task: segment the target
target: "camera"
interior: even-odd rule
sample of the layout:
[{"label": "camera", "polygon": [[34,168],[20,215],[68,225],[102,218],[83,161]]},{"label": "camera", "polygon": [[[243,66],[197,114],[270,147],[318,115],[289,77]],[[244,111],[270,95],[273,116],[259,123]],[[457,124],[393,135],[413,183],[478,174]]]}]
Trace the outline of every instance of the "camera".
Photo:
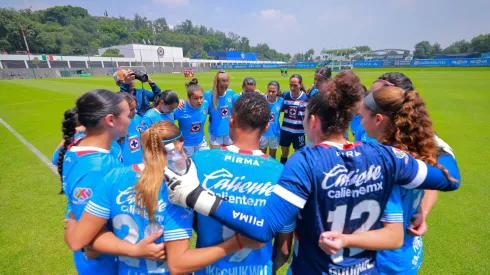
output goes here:
[{"label": "camera", "polygon": [[135,78],[136,79],[143,83],[147,82],[148,80],[148,75],[145,73],[141,71],[136,71],[132,74],[134,74]]}]

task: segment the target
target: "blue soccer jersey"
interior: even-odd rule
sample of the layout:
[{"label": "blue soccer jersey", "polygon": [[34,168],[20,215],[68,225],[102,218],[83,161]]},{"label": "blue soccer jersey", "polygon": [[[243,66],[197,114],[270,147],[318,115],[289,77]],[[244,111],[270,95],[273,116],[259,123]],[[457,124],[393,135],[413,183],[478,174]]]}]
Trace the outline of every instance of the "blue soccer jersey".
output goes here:
[{"label": "blue soccer jersey", "polygon": [[217,108],[214,108],[212,90],[205,92],[204,98],[207,102],[208,100],[209,108],[208,112],[210,117],[209,132],[213,136],[225,136],[229,134],[230,130],[229,124],[232,110],[233,99],[234,93],[232,89],[228,89],[223,96],[218,96],[218,104]]},{"label": "blue soccer jersey", "polygon": [[187,100],[182,111],[179,109],[175,110],[174,115],[175,119],[179,121],[179,127],[183,134],[184,140],[184,146],[193,146],[198,145],[202,143],[204,138],[204,127],[208,113],[209,106],[208,101],[205,100],[200,108],[193,108]]},{"label": "blue soccer jersey", "polygon": [[[295,153],[287,163],[279,180],[264,209],[259,209],[253,206],[235,205],[222,201],[216,212],[212,216],[232,229],[261,241],[269,241],[278,229],[284,227],[292,216],[298,215],[295,232],[300,244],[290,267],[295,274],[377,274],[376,263],[376,252],[355,248],[344,248],[334,255],[328,255],[317,245],[321,233],[327,231],[337,231],[346,234],[358,233],[376,229],[384,211],[394,185],[398,184],[409,189],[418,189],[456,190],[460,184],[449,181],[439,169],[428,165],[395,148],[372,143],[354,143],[342,145],[328,142],[324,142],[312,148],[305,147]],[[255,217],[252,222],[236,219],[242,215]],[[459,170],[455,165],[447,170],[458,179],[454,172]],[[447,161],[440,160],[440,165],[446,165]]]},{"label": "blue soccer jersey", "polygon": [[[143,165],[133,165],[131,166],[115,169],[110,172],[104,177],[102,185],[98,188],[88,204],[85,211],[93,215],[106,219],[112,219],[113,233],[119,238],[134,244],[155,233],[160,229],[164,229],[163,242],[192,238],[192,228],[193,212],[182,207],[169,203],[166,185],[164,182],[158,196],[158,208],[156,209],[154,222],[151,223],[146,212],[143,217],[141,208],[135,204],[135,198],[136,194],[133,188],[139,178]],[[118,274],[170,274],[167,262],[157,262],[144,259],[119,256]],[[156,243],[161,243],[162,239],[156,241]]]},{"label": "blue soccer jersey", "polygon": [[362,125],[358,125],[354,136],[354,141],[357,142],[376,143],[377,143],[377,140],[368,136],[364,129]]},{"label": "blue soccer jersey", "polygon": [[[284,99],[280,97],[277,97],[275,102],[273,103],[269,102],[270,108],[271,110],[269,122],[269,128],[263,135],[263,136],[268,137],[279,137],[280,135],[280,118],[281,110],[283,109],[283,105]],[[267,94],[265,97],[266,97],[267,100]]]},{"label": "blue soccer jersey", "polygon": [[[111,144],[110,154],[120,161],[122,164],[123,162],[123,157],[121,147],[114,139]],[[59,152],[62,146],[58,146],[52,156],[52,163],[56,166],[57,166],[58,156],[59,156]],[[73,144],[77,144],[80,140],[86,136],[85,132],[80,132],[75,135],[74,139]]]},{"label": "blue soccer jersey", "polygon": [[140,132],[144,132],[147,129],[153,124],[160,121],[169,121],[174,124],[174,114],[173,112],[166,114],[162,113],[155,108],[152,108],[145,113],[139,127],[138,128]]},{"label": "blue soccer jersey", "polygon": [[304,115],[308,101],[308,97],[306,93],[301,92],[299,96],[295,98],[292,96],[290,91],[286,91],[283,96],[284,100],[283,107],[284,112],[284,116],[282,124],[282,130],[292,133],[297,134],[304,134],[304,130],[303,123]]},{"label": "blue soccer jersey", "polygon": [[356,132],[356,131],[361,122],[362,118],[358,115],[354,115],[352,119],[350,124],[350,128],[351,132],[355,138]]},{"label": "blue soccer jersey", "polygon": [[[390,250],[378,251],[377,256],[377,263],[380,274],[390,274],[413,275],[417,274],[422,263],[423,255],[423,243],[422,238],[413,236],[405,232],[404,237],[404,242],[401,248],[394,250]],[[402,216],[405,229],[410,225],[413,215],[417,213],[424,194],[423,190],[409,190],[395,185],[392,192],[392,197],[397,195],[399,203],[398,210],[392,210]],[[453,171],[456,163],[452,157],[446,153],[439,157],[439,162],[444,161],[446,169]],[[395,202],[389,201],[386,208],[396,209],[397,207]],[[384,214],[381,221],[389,222],[391,217],[386,217]],[[451,175],[456,178],[460,178],[459,173]]]},{"label": "blue soccer jersey", "polygon": [[[202,186],[227,199],[229,203],[236,205],[253,205],[259,207],[264,207],[283,169],[283,165],[258,150],[253,151],[241,150],[232,145],[218,150],[199,151],[193,157]],[[258,274],[272,274],[272,240],[259,250],[245,249],[225,257],[194,274],[235,274],[239,275]],[[234,236],[235,232],[208,216],[197,214],[197,247],[209,247],[220,243]],[[294,220],[279,231],[285,233],[294,231]],[[241,217],[241,219],[248,219],[248,217]]]},{"label": "blue soccer jersey", "polygon": [[[85,207],[96,192],[95,191],[102,183],[101,178],[113,168],[123,167],[123,164],[106,150],[97,147],[77,146],[71,146],[65,155],[63,165],[63,190],[68,198],[68,204],[67,208],[73,212],[77,220],[81,217]],[[75,265],[79,274],[116,274],[116,266],[115,257],[110,255],[102,255],[93,260],[89,260],[81,250],[74,253]]]},{"label": "blue soccer jersey", "polygon": [[[155,95],[161,94],[161,89],[154,83],[149,85],[151,86],[152,91],[151,91],[144,89],[135,88],[134,93],[133,95],[136,101],[136,107],[137,113],[139,116],[143,116],[150,105],[150,101],[154,101]],[[129,93],[131,92],[130,85],[126,84],[127,83],[122,83],[120,87],[120,92],[125,92]]]},{"label": "blue soccer jersey", "polygon": [[141,135],[138,129],[141,123],[142,118],[136,114],[134,118],[132,119],[130,124],[128,128],[128,133],[121,146],[123,162],[126,165],[138,164],[143,162],[143,155],[140,142],[141,142]]},{"label": "blue soccer jersey", "polygon": [[313,88],[310,92],[309,97],[311,97],[318,92],[318,89],[317,88]]}]

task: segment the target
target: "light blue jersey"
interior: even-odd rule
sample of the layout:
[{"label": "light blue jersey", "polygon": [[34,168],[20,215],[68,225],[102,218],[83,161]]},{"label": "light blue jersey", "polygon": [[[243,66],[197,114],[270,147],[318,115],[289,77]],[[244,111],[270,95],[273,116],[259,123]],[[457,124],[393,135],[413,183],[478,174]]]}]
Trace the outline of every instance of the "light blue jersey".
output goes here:
[{"label": "light blue jersey", "polygon": [[132,119],[130,124],[128,128],[128,133],[124,141],[121,145],[122,155],[123,159],[123,163],[126,165],[138,164],[143,162],[143,155],[141,147],[141,135],[138,129],[141,123],[142,119],[137,113],[133,119]]},{"label": "light blue jersey", "polygon": [[315,94],[319,91],[318,90],[317,88],[314,88],[310,91],[309,96],[310,98]]},{"label": "light blue jersey", "polygon": [[[81,217],[85,207],[91,198],[96,194],[95,190],[101,185],[103,176],[107,174],[112,168],[123,167],[123,164],[106,150],[97,147],[79,146],[71,146],[67,151],[64,157],[63,166],[63,190],[68,198],[68,204],[67,208],[73,212],[77,220]],[[109,255],[101,255],[93,260],[89,260],[81,250],[74,253],[74,260],[78,274],[116,274],[117,270],[116,261],[116,257]]]},{"label": "light blue jersey", "polygon": [[[121,147],[118,143],[114,140],[111,145],[110,154],[120,161],[122,164],[123,162],[123,157]],[[52,156],[52,161],[53,165],[57,166],[58,156],[59,156],[59,152],[62,146],[58,146]],[[80,132],[80,133],[75,134],[73,144],[77,144],[80,140],[86,136],[85,132]]]},{"label": "light blue jersey", "polygon": [[[192,228],[193,212],[182,207],[170,203],[165,182],[163,183],[158,196],[158,208],[156,209],[154,222],[151,223],[146,212],[142,217],[142,209],[135,204],[135,192],[133,188],[139,178],[143,165],[133,165],[131,166],[115,169],[108,173],[103,179],[103,183],[97,190],[86,207],[85,211],[101,218],[112,219],[113,231],[116,236],[121,239],[129,242],[135,244],[163,228],[164,232],[163,239],[156,240],[156,243],[186,239],[192,238]],[[170,274],[167,262],[157,262],[139,258],[123,257],[119,256],[118,274]]]},{"label": "light blue jersey", "polygon": [[356,129],[356,131],[354,137],[354,141],[357,142],[376,143],[377,143],[376,139],[369,137],[365,131],[362,125],[359,124]]},{"label": "light blue jersey", "polygon": [[160,121],[169,121],[174,124],[174,116],[173,112],[166,114],[162,113],[155,108],[152,108],[147,111],[144,115],[139,127],[138,128],[140,132],[144,132],[147,129],[153,124]]},{"label": "light blue jersey", "polygon": [[[268,101],[271,110],[269,122],[269,128],[263,135],[263,136],[268,137],[279,137],[281,128],[280,127],[280,117],[281,111],[283,107],[284,99],[280,97],[277,97],[275,102],[273,104]],[[266,97],[267,100],[267,94],[265,97]]]},{"label": "light blue jersey", "polygon": [[[227,198],[229,203],[240,205],[254,205],[260,207],[264,207],[283,169],[283,165],[259,151],[242,150],[232,145],[216,150],[199,151],[193,157],[202,186],[212,191],[222,198]],[[273,249],[272,240],[259,250],[243,249],[218,261],[195,273],[196,275],[227,274],[247,275],[252,274],[272,274],[272,255]],[[234,236],[235,232],[208,216],[197,214],[197,248],[209,247],[220,243]],[[294,231],[295,223],[292,221],[280,231],[285,233]],[[239,219],[247,219],[250,217],[242,217]]]},{"label": "light blue jersey", "polygon": [[184,139],[184,146],[194,146],[198,145],[202,143],[204,138],[204,127],[208,113],[209,105],[208,101],[205,100],[200,108],[193,108],[187,100],[185,103],[183,111],[179,109],[175,110],[174,115],[175,119],[179,121],[179,127],[182,132]]},{"label": "light blue jersey", "polygon": [[217,108],[214,108],[212,90],[208,91],[204,93],[204,99],[209,102],[209,107],[208,112],[210,117],[209,132],[212,136],[225,136],[229,134],[230,130],[229,124],[232,110],[233,99],[234,93],[232,89],[228,89],[223,96],[218,96],[218,104]]}]

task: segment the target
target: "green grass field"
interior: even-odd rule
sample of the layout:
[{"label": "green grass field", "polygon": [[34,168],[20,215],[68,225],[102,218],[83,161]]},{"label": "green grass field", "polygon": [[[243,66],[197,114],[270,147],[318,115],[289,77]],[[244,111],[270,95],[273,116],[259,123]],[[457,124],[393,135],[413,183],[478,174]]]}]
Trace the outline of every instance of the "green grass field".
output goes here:
[{"label": "green grass field", "polygon": [[[471,69],[401,69],[411,78],[427,104],[437,133],[454,148],[464,181],[457,192],[441,194],[439,201],[429,218],[429,231],[424,238],[425,246],[422,274],[489,274],[490,270],[490,198],[490,156],[490,69],[475,68]],[[72,255],[64,243],[62,222],[66,201],[65,196],[59,195],[60,183],[58,177],[1,124],[0,127],[0,165],[5,170],[0,179],[0,274],[74,274]],[[76,78],[0,81],[0,117],[50,159],[54,149],[61,139],[60,121],[65,110],[74,106],[75,99],[84,92],[98,88],[118,91],[111,77],[94,77],[90,78]],[[256,78],[259,90],[265,90],[269,80],[279,80],[283,90],[287,89],[288,79],[280,76],[279,70],[230,71],[232,89],[239,91],[244,77],[249,76]],[[174,89],[184,98],[184,79],[182,75],[153,75],[152,77],[162,89]],[[368,87],[376,78],[388,69],[356,70],[364,84]],[[200,83],[206,90],[211,87],[214,73],[197,73]],[[303,75],[306,87],[312,84],[314,70],[290,70],[288,74],[299,73]]]}]

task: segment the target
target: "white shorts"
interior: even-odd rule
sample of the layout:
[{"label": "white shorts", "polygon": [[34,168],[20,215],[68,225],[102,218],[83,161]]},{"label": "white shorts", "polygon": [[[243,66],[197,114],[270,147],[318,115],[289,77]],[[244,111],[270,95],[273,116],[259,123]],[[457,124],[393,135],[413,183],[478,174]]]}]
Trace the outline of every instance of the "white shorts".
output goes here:
[{"label": "white shorts", "polygon": [[194,146],[184,146],[184,151],[188,158],[192,157],[194,153],[200,151],[209,149],[209,147],[205,138],[204,138],[202,143]]},{"label": "white shorts", "polygon": [[221,136],[214,136],[210,135],[210,144],[215,146],[218,145],[223,145],[227,146],[228,145],[232,145],[233,143],[229,135]]},{"label": "white shorts", "polygon": [[261,150],[269,148],[272,149],[277,149],[279,146],[279,138],[277,137],[269,137],[261,136],[260,143],[260,148]]}]

